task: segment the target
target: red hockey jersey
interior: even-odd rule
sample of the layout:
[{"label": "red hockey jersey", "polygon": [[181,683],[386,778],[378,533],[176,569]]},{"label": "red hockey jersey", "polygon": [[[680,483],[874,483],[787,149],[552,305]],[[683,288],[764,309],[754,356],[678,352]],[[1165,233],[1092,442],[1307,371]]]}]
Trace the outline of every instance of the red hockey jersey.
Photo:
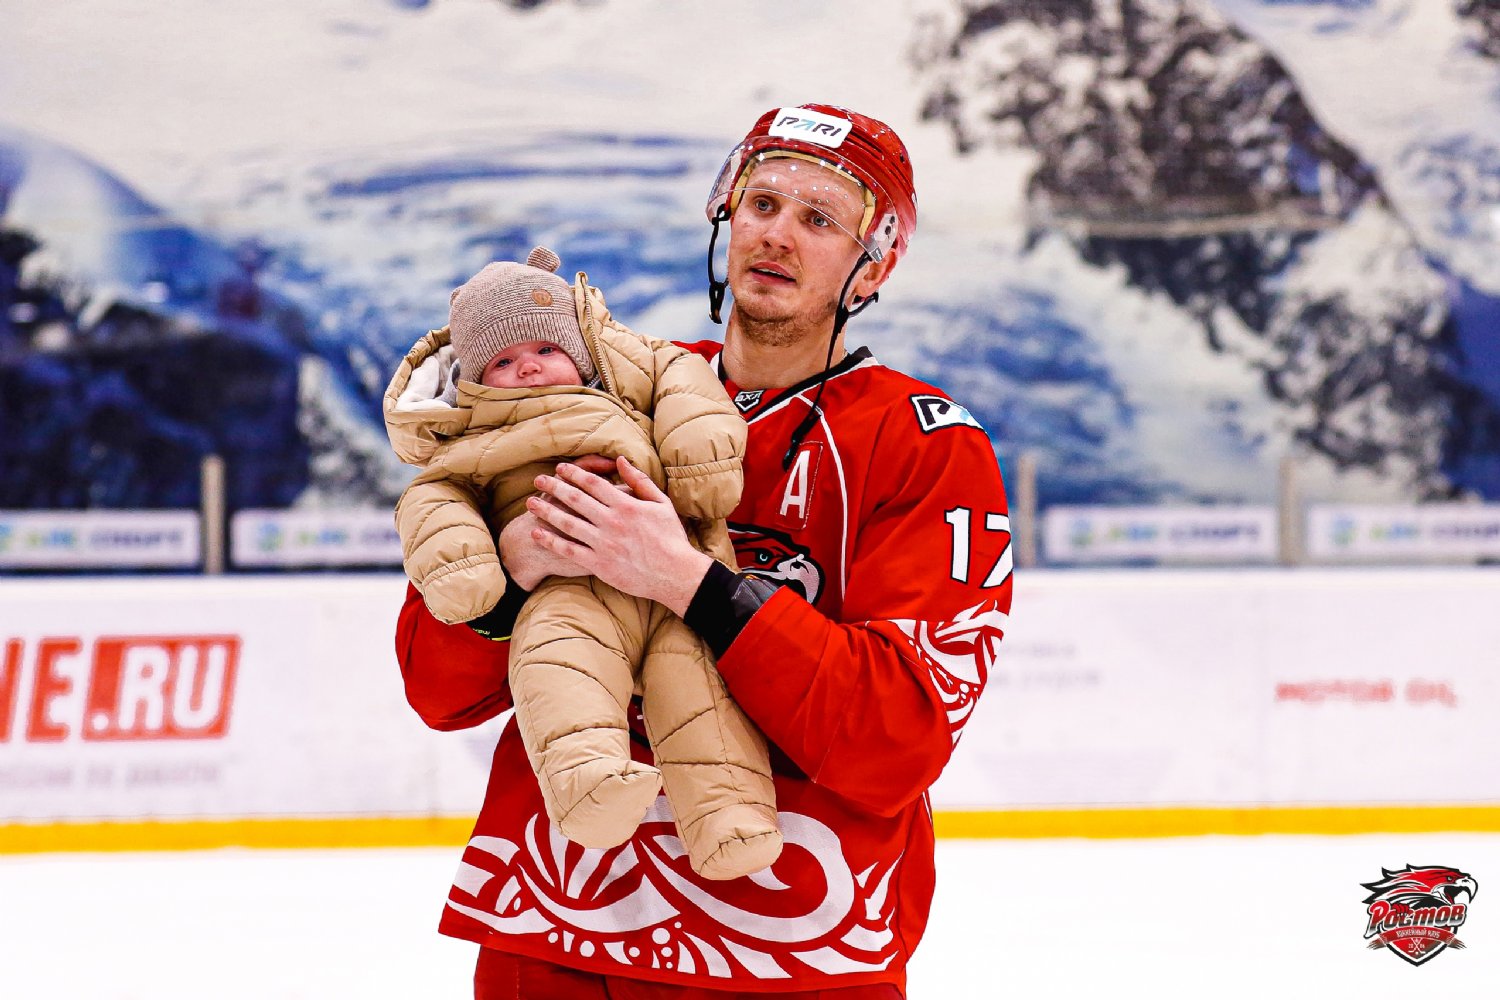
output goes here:
[{"label": "red hockey jersey", "polygon": [[[771,869],[726,883],[699,879],[690,869],[663,796],[628,843],[609,850],[584,849],[551,829],[516,728],[507,723],[497,747],[486,797],[440,922],[442,932],[496,948],[605,974],[744,991],[809,990],[885,981],[904,986],[905,964],[925,929],[934,881],[934,835],[926,791],[945,765],[984,685],[1007,622],[1012,587],[1009,521],[1001,478],[989,439],[966,410],[931,387],[882,366],[861,349],[829,372],[820,403],[822,414],[786,467],[782,463],[794,430],[810,412],[818,380],[785,390],[728,391],[750,424],[744,496],[731,525],[740,568],[784,584],[750,619],[718,664],[729,690],[770,741],[785,849]],[[428,724],[441,730],[474,726],[508,709],[505,645],[433,619],[412,589],[399,621],[397,644],[409,701]],[[718,343],[685,345],[717,364]],[[636,749],[640,760],[652,759],[642,736]]]}]

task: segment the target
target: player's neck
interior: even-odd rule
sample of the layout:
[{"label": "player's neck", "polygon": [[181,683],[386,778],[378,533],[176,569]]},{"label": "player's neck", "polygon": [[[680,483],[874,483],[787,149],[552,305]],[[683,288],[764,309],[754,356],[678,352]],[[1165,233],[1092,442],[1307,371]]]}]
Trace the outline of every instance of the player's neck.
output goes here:
[{"label": "player's neck", "polygon": [[[724,373],[738,388],[747,390],[781,388],[798,384],[822,372],[828,359],[828,339],[832,330],[832,322],[789,337],[784,331],[773,334],[746,327],[741,318],[732,312],[727,327],[721,359]],[[832,363],[837,364],[845,355],[842,331],[834,346]]]}]

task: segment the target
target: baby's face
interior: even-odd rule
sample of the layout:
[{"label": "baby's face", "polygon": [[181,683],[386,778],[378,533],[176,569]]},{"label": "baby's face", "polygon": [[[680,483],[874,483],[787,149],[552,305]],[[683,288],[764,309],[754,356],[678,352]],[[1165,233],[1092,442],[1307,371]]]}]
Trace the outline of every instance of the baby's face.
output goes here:
[{"label": "baby's face", "polygon": [[516,344],[500,352],[490,360],[480,378],[481,385],[498,388],[518,388],[548,386],[581,386],[582,382],[576,366],[567,353],[556,344],[548,341],[529,341]]}]

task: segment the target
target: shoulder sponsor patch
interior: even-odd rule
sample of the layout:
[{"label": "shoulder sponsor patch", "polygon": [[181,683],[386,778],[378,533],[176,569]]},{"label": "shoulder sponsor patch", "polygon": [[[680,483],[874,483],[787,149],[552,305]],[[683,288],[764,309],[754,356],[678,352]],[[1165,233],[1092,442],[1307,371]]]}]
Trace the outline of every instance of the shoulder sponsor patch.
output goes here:
[{"label": "shoulder sponsor patch", "polygon": [[913,395],[910,399],[915,409],[918,422],[922,431],[929,434],[946,427],[967,426],[984,431],[983,427],[965,407],[949,399],[934,395]]},{"label": "shoulder sponsor patch", "polygon": [[802,140],[831,148],[840,146],[849,133],[852,124],[849,120],[802,108],[779,108],[769,130],[769,135]]}]

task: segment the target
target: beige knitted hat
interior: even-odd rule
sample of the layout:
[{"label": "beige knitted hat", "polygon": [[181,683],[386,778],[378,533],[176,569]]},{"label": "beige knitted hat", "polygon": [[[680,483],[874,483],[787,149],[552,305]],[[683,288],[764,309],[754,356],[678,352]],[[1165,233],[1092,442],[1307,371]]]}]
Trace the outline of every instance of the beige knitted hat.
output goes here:
[{"label": "beige knitted hat", "polygon": [[499,352],[521,342],[539,340],[554,342],[574,361],[584,385],[591,383],[597,373],[576,316],[571,285],[553,273],[562,261],[550,248],[538,247],[530,252],[525,265],[510,261],[490,263],[451,294],[449,323],[451,342],[460,360],[460,378],[478,383],[489,361]]}]

